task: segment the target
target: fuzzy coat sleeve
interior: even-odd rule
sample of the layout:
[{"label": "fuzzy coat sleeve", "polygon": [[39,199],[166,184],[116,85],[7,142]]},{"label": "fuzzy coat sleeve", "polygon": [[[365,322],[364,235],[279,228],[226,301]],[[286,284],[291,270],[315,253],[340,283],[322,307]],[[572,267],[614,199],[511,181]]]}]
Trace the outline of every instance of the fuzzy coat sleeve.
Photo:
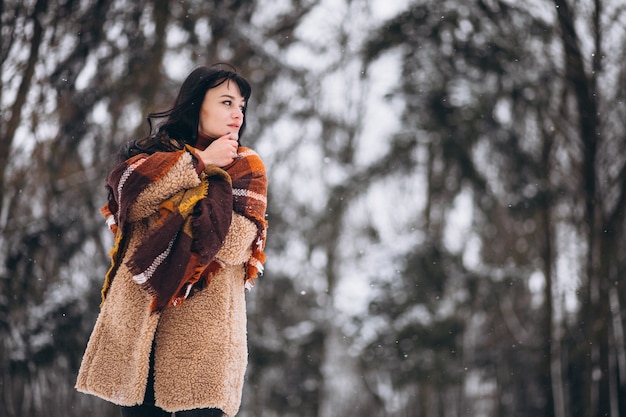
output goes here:
[{"label": "fuzzy coat sleeve", "polygon": [[186,151],[169,170],[165,174],[146,186],[144,190],[138,195],[134,203],[129,207],[128,216],[128,221],[134,222],[152,215],[157,212],[160,204],[171,197],[178,192],[184,189],[189,189],[198,186],[201,181],[193,164],[192,156]]}]

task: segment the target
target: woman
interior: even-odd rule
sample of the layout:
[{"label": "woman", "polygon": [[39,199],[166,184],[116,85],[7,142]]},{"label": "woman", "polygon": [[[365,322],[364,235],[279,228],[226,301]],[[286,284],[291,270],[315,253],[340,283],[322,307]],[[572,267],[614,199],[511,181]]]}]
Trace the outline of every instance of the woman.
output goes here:
[{"label": "woman", "polygon": [[[263,163],[255,152],[238,144],[245,129],[245,111],[251,92],[250,84],[230,66],[197,67],[184,82],[171,110],[148,115],[151,134],[146,138],[129,143],[122,152],[121,161],[106,178],[109,198],[102,212],[115,236],[111,267],[105,278],[101,310],[85,352],[76,384],[78,391],[95,395],[122,406],[122,416],[210,416],[235,415],[239,409],[247,357],[246,320],[244,289],[251,287],[257,274],[262,272],[266,231],[265,217],[267,182]],[[165,119],[153,134],[152,121],[156,119]]]}]

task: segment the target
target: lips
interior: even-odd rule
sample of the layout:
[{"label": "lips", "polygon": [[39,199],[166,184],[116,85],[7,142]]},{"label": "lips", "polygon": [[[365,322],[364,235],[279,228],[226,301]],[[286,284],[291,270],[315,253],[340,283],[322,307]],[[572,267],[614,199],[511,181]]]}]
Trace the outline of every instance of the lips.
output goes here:
[{"label": "lips", "polygon": [[239,124],[229,124],[228,126],[235,129],[239,130],[241,125]]}]

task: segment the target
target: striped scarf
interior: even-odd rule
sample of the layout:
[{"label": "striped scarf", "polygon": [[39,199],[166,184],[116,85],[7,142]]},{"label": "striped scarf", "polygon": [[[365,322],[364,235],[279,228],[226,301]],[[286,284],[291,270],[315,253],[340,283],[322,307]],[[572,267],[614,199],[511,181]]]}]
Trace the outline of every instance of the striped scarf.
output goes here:
[{"label": "striped scarf", "polygon": [[[133,280],[148,290],[152,295],[151,311],[161,311],[164,307],[178,305],[196,291],[207,285],[213,275],[225,266],[215,257],[222,244],[230,226],[233,211],[251,220],[257,227],[257,235],[252,248],[252,254],[246,264],[245,284],[248,289],[253,286],[255,277],[263,271],[267,223],[265,219],[267,183],[264,166],[258,154],[248,148],[240,147],[238,160],[224,168],[206,167],[199,186],[180,191],[159,205],[159,215],[155,226],[138,246],[126,264],[133,276]],[[159,152],[151,155],[141,154],[124,161],[114,168],[107,179],[109,200],[101,210],[115,236],[115,243],[111,253],[111,267],[107,273],[102,291],[103,302],[121,261],[129,207],[146,187],[163,177],[187,151]]]}]

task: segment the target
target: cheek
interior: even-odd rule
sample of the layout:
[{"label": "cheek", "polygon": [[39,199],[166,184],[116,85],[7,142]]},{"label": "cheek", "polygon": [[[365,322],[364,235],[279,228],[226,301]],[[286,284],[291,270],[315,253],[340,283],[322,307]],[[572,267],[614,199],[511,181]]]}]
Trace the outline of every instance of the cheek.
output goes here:
[{"label": "cheek", "polygon": [[204,110],[202,110],[200,114],[200,121],[199,119],[200,124],[204,124],[205,125],[209,123],[211,119],[210,114],[208,111]]}]

